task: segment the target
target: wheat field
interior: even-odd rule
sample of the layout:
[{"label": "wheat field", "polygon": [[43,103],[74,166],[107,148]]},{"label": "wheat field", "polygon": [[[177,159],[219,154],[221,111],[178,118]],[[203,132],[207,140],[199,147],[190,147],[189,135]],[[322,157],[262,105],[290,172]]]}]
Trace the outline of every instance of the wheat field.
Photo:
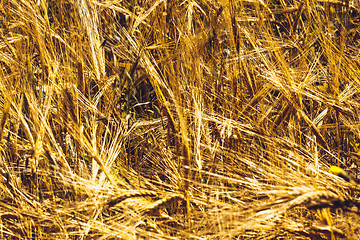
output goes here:
[{"label": "wheat field", "polygon": [[[81,0],[0,0],[0,239],[292,239],[360,239],[360,188],[357,184],[360,150],[360,4],[354,1],[318,0]],[[330,166],[339,166],[355,179],[349,182],[329,171]]]}]

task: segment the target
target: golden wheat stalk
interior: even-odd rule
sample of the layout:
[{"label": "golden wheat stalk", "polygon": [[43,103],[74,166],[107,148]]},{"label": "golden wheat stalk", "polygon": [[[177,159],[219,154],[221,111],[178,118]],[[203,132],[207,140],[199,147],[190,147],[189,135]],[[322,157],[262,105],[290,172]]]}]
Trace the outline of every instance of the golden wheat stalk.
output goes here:
[{"label": "golden wheat stalk", "polygon": [[184,196],[177,194],[173,195],[168,196],[156,201],[153,203],[149,205],[144,209],[141,210],[142,213],[148,215],[158,215],[160,210],[165,207],[168,206],[176,201],[181,201],[186,202],[186,200],[184,197]]},{"label": "golden wheat stalk", "polygon": [[155,192],[147,190],[137,190],[139,191],[134,191],[126,193],[123,193],[116,197],[109,199],[104,205],[105,208],[110,208],[123,201],[129,198],[146,197],[156,197],[158,194]]}]

